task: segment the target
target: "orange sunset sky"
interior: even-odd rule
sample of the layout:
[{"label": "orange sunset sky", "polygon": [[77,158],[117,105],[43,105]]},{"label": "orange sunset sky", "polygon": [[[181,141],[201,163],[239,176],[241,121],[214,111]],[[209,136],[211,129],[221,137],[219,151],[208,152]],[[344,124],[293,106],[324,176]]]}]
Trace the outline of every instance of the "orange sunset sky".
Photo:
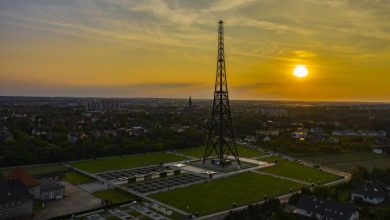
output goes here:
[{"label": "orange sunset sky", "polygon": [[[231,99],[333,100],[338,101],[390,101],[390,1],[382,0],[257,0],[166,0],[71,0],[67,1],[37,0],[1,0],[0,5],[0,95],[136,97],[212,98],[213,86],[215,78],[217,43],[217,21],[222,18],[225,22],[225,39],[226,63]],[[310,73],[307,77],[299,78],[292,75],[295,65],[305,65]]]}]

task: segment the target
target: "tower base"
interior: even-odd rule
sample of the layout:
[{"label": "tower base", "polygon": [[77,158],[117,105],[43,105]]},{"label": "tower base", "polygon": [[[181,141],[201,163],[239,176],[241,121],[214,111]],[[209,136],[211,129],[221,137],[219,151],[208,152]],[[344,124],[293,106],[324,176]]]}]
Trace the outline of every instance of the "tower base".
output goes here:
[{"label": "tower base", "polygon": [[231,165],[232,163],[232,161],[230,160],[221,161],[218,159],[212,159],[211,163],[214,165],[227,166]]}]

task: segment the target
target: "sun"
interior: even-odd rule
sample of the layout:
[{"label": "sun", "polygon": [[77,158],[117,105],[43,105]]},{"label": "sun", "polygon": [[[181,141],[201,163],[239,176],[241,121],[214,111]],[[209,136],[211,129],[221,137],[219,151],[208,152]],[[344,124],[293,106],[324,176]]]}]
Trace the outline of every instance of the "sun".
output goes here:
[{"label": "sun", "polygon": [[307,76],[309,72],[306,66],[304,65],[296,65],[293,71],[293,73],[296,77],[301,78],[303,78]]}]

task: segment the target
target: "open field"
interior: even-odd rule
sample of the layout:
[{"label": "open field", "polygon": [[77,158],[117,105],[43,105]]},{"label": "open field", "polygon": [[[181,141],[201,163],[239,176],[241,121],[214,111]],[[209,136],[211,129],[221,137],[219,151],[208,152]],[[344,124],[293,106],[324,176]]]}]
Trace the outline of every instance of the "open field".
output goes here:
[{"label": "open field", "polygon": [[72,172],[66,172],[63,181],[65,181],[74,185],[86,184],[87,183],[95,182],[95,180],[89,177],[76,172]]},{"label": "open field", "polygon": [[341,170],[349,172],[358,167],[373,168],[373,167],[384,168],[390,168],[390,157],[370,152],[356,152],[352,153],[346,153],[340,154],[324,155],[304,157],[302,159],[315,163]]},{"label": "open field", "polygon": [[[28,171],[31,175],[42,174],[47,173],[62,172],[67,171],[67,168],[60,163],[55,163],[53,164],[38,165],[26,166],[20,166],[22,167]],[[15,167],[8,167],[6,168],[0,168],[0,172],[6,175],[6,174],[10,173],[8,172],[14,168]]]},{"label": "open field", "polygon": [[74,166],[85,171],[94,173],[112,170],[125,169],[145,166],[152,165],[156,165],[162,162],[164,163],[178,161],[186,159],[186,158],[179,156],[162,152],[157,152],[153,153],[142,154],[132,155],[128,155],[120,157],[119,156],[113,157],[103,158],[99,158],[96,160],[90,160],[74,162],[70,163]]},{"label": "open field", "polygon": [[110,190],[101,191],[93,193],[93,195],[101,199],[109,200],[114,204],[128,201],[135,200],[135,196],[132,195],[127,192],[117,189],[108,189]]},{"label": "open field", "polygon": [[324,183],[333,181],[342,178],[333,174],[322,171],[316,168],[309,167],[298,163],[277,157],[269,157],[265,158],[262,158],[262,160],[275,163],[276,159],[279,162],[274,166],[263,169],[261,171],[278,175],[287,177],[304,181],[311,183],[315,183],[319,182]]},{"label": "open field", "polygon": [[[245,147],[241,146],[237,146],[237,149],[240,157],[244,157],[251,158],[263,156],[264,154],[263,152],[252,149]],[[186,149],[178,150],[179,153],[189,156],[197,158],[199,158],[203,157],[205,149],[205,147],[198,147],[196,148],[190,148]],[[215,155],[215,153],[212,154]]]},{"label": "open field", "polygon": [[199,212],[200,215],[203,215],[232,208],[232,203],[236,203],[238,206],[252,203],[258,201],[263,200],[265,196],[271,197],[288,193],[289,189],[295,190],[301,188],[303,185],[296,183],[267,176],[248,172],[241,174],[204,183],[194,185],[152,195],[151,197],[186,211],[193,212]]}]

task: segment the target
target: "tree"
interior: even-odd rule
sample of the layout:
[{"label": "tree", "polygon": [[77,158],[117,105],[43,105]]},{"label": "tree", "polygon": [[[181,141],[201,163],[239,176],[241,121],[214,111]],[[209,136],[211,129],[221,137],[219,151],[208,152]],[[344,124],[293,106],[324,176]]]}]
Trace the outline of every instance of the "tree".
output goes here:
[{"label": "tree", "polygon": [[288,203],[292,205],[293,205],[297,203],[300,197],[300,194],[296,193],[295,193],[289,198]]},{"label": "tree", "polygon": [[324,198],[330,198],[332,195],[331,189],[328,187],[320,186],[322,187],[315,187],[313,190],[313,194],[315,194],[317,196]]}]

